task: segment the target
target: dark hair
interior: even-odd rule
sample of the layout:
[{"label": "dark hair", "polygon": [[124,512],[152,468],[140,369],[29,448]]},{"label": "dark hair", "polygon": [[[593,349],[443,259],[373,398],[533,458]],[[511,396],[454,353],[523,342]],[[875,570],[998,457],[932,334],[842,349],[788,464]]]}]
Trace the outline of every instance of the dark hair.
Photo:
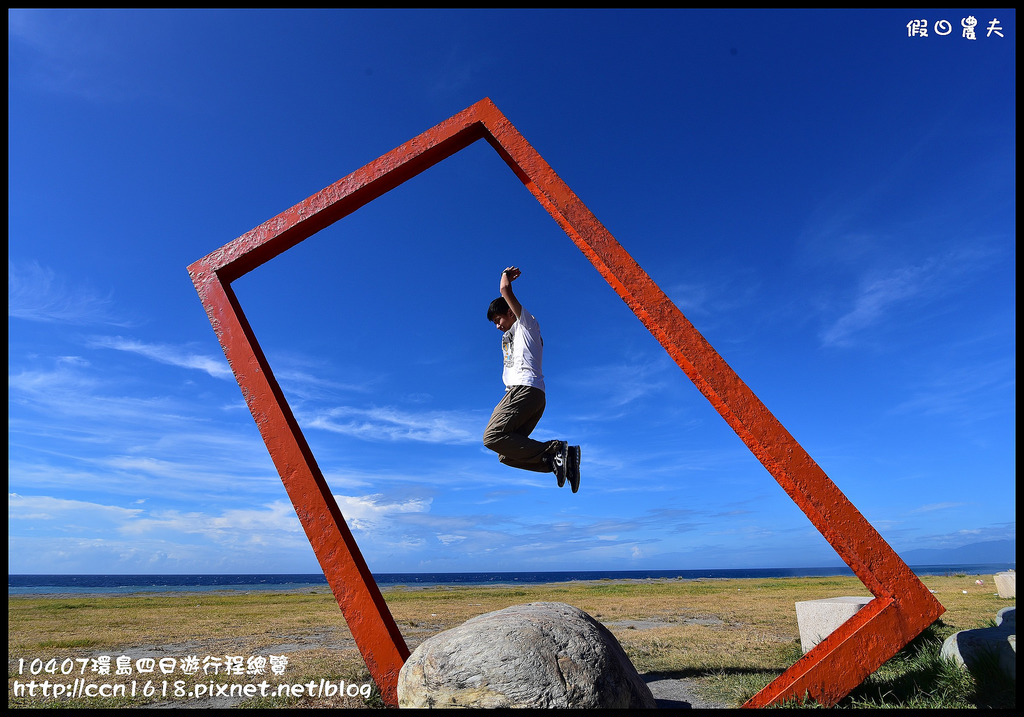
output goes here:
[{"label": "dark hair", "polygon": [[497,317],[507,315],[511,310],[505,298],[503,297],[498,297],[491,302],[487,311],[487,318],[489,322],[493,322]]}]

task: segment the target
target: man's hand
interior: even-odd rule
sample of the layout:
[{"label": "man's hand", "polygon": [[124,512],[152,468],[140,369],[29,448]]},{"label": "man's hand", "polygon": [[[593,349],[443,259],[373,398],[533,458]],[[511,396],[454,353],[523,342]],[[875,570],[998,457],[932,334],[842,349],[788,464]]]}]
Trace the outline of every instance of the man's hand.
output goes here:
[{"label": "man's hand", "polygon": [[516,319],[520,318],[522,313],[522,307],[512,290],[511,283],[521,275],[521,271],[517,267],[511,266],[504,269],[501,276],[500,287],[500,295],[504,297]]}]

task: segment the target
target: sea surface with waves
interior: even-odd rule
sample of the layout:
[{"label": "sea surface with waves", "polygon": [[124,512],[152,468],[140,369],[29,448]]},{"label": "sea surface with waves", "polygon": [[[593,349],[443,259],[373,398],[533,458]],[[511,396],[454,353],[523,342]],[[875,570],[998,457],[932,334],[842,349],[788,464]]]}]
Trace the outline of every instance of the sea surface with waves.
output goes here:
[{"label": "sea surface with waves", "polygon": [[[235,575],[9,575],[9,595],[44,594],[127,594],[134,593],[279,590],[293,590],[327,586],[326,580],[322,574],[239,574]],[[587,571],[507,572],[415,573],[380,573],[373,577],[382,589],[398,586],[423,587],[450,585],[544,584],[577,581],[615,580],[750,578],[806,577],[853,575],[848,567],[822,567],[818,568],[713,569],[703,570]],[[1015,568],[1015,563],[910,566],[916,575],[985,575]]]}]

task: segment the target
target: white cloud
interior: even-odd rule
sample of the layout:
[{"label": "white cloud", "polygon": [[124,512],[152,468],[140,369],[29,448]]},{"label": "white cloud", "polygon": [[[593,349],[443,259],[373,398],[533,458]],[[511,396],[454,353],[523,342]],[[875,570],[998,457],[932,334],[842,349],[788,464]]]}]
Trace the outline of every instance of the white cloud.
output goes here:
[{"label": "white cloud", "polygon": [[[50,370],[31,370],[9,375],[9,389],[10,403],[28,407],[41,414],[46,414],[45,422],[51,430],[98,438],[116,424],[124,432],[136,433],[147,429],[155,434],[160,430],[166,430],[168,422],[185,426],[199,419],[184,417],[180,411],[190,410],[168,397],[140,397],[104,395],[99,392],[103,385],[95,376],[103,374],[82,372],[83,365],[61,360]],[[102,382],[124,386],[128,382],[108,373]]]},{"label": "white cloud", "polygon": [[685,375],[661,352],[641,356],[637,356],[628,362],[604,364],[578,370],[571,376],[562,379],[565,384],[598,402],[597,408],[586,414],[577,416],[577,420],[610,421],[620,419],[625,411],[646,405],[640,400],[661,395],[673,381],[681,383],[686,380]]},{"label": "white cloud", "polygon": [[922,267],[910,267],[894,271],[885,276],[868,280],[861,286],[850,310],[823,332],[822,340],[825,345],[844,346],[852,343],[854,335],[878,323],[895,305],[918,295],[923,289],[923,282],[928,278]]},{"label": "white cloud", "polygon": [[43,439],[48,453],[71,451],[67,442],[114,446],[111,451],[130,454],[138,459],[146,451],[151,459],[163,458],[192,471],[210,457],[234,455],[233,463],[263,472],[265,449],[248,420],[223,421],[217,408],[185,398],[112,395],[108,392],[133,390],[135,377],[111,372],[77,357],[61,357],[49,368],[27,370],[9,375],[9,442],[36,446]]},{"label": "white cloud", "polygon": [[200,370],[215,378],[228,379],[234,377],[230,368],[223,356],[213,356],[195,353],[183,348],[169,345],[147,343],[132,339],[118,337],[94,337],[91,341],[92,346],[134,353],[164,364],[190,369]]},{"label": "white cloud", "polygon": [[9,317],[19,319],[40,322],[84,325],[97,324],[108,324],[124,326],[129,322],[115,316],[112,309],[114,303],[111,295],[103,296],[88,288],[69,286],[51,270],[33,262],[18,265],[9,260],[8,270],[9,284]]},{"label": "white cloud", "polygon": [[220,545],[235,543],[257,543],[276,542],[275,535],[300,533],[301,526],[291,504],[285,501],[276,501],[256,507],[227,509],[218,514],[169,510],[150,513],[147,517],[134,520],[121,526],[120,533],[138,535],[157,533],[198,534],[206,537]]},{"label": "white cloud", "polygon": [[[89,501],[74,500],[42,495],[24,495],[9,492],[9,521],[37,524],[41,521],[57,522],[61,532],[67,532],[66,527],[84,534],[93,531],[101,533],[153,537],[157,536],[199,534],[214,540],[220,545],[239,542],[258,542],[278,534],[293,534],[302,530],[291,503],[284,501],[275,501],[248,508],[229,508],[214,514],[198,511],[158,510],[152,511],[139,507],[126,508]],[[35,525],[32,532],[39,534],[41,526]],[[80,534],[81,540],[95,536]]]},{"label": "white cloud", "polygon": [[966,503],[958,502],[942,502],[921,506],[910,511],[910,513],[925,513],[952,509],[967,505]]},{"label": "white cloud", "polygon": [[[94,546],[162,545],[158,562],[180,563],[192,550],[179,547],[190,545],[198,538],[206,545],[216,545],[221,552],[246,551],[257,545],[275,551],[290,550],[307,551],[308,543],[293,507],[287,500],[277,500],[246,507],[230,507],[216,512],[167,509],[151,510],[137,505],[127,508],[90,501],[71,500],[50,496],[9,493],[9,521],[12,525],[9,537],[57,542],[72,539],[79,545],[93,541]],[[373,544],[403,544],[410,548],[424,545],[425,538],[415,535],[388,536],[395,529],[394,518],[402,514],[425,513],[430,509],[431,499],[388,500],[379,495],[335,497],[346,521],[353,529],[374,534]],[[115,561],[139,562],[141,555],[135,546],[126,554],[118,554]],[[197,563],[190,569],[197,570],[202,563]]]},{"label": "white cloud", "polygon": [[92,392],[99,383],[81,370],[88,366],[88,362],[78,357],[62,357],[57,359],[52,370],[32,370],[9,375],[9,390],[14,394],[21,394],[25,397],[36,400],[42,405],[53,405],[60,402],[61,397],[74,394],[80,403],[83,396]]},{"label": "white cloud", "polygon": [[930,257],[919,263],[881,271],[872,271],[863,278],[849,309],[822,332],[821,339],[825,346],[847,346],[855,342],[858,335],[883,323],[907,305],[924,305],[934,301],[959,287],[965,275],[974,275],[991,264],[994,257],[991,251],[983,247],[948,252],[941,255]]},{"label": "white cloud", "polygon": [[385,528],[391,519],[398,514],[417,513],[424,513],[429,512],[432,500],[428,498],[413,498],[397,502],[389,502],[380,495],[358,496],[346,496],[334,495],[335,499],[346,522],[355,530],[368,531],[379,531]]},{"label": "white cloud", "polygon": [[961,423],[988,418],[1003,412],[1012,412],[1015,381],[1014,374],[1015,368],[1013,358],[978,364],[959,363],[953,367],[946,363],[933,379],[912,387],[913,395],[892,409],[895,414],[929,415],[952,415]]},{"label": "white cloud", "polygon": [[140,515],[143,511],[139,509],[98,504],[93,502],[65,499],[46,496],[28,496],[9,492],[9,522],[20,521],[58,521],[77,520],[84,516],[88,516],[92,520],[100,519],[117,523],[128,521]]},{"label": "white cloud", "polygon": [[483,425],[479,416],[447,411],[438,411],[411,413],[388,407],[374,408],[338,407],[321,412],[303,422],[305,426],[347,435],[365,440],[376,441],[409,441],[429,443],[462,445],[479,442]]},{"label": "white cloud", "polygon": [[10,536],[9,573],[14,574],[35,574],[41,571],[56,574],[163,574],[318,573],[320,569],[304,537],[296,535],[290,541],[282,539],[275,545],[210,545],[204,542],[130,536],[122,539],[114,536],[99,538]]}]

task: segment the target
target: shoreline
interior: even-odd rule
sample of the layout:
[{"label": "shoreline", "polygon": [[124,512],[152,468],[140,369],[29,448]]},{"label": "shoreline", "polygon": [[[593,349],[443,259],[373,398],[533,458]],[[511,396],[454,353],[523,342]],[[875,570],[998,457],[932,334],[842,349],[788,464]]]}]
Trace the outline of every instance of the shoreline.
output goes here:
[{"label": "shoreline", "polygon": [[[603,585],[629,585],[716,582],[731,581],[813,580],[837,578],[857,578],[851,572],[819,575],[708,577],[657,577],[576,579],[551,581],[469,582],[442,582],[378,584],[381,593],[398,592],[418,592],[432,590],[494,589],[498,590],[570,587],[583,587]],[[208,595],[213,596],[237,596],[259,594],[331,594],[330,585],[311,583],[307,585],[292,585],[287,587],[261,586],[197,586],[192,589],[188,586],[146,587],[140,585],[137,589],[105,590],[101,588],[66,591],[49,590],[8,592],[8,599],[25,598],[58,598],[62,599],[94,597],[99,598],[128,597],[178,597]],[[977,577],[994,575],[994,571],[977,571],[952,570],[945,572],[914,573],[922,580],[933,577]],[[993,567],[980,565],[963,567]],[[1005,568],[1012,571],[1016,568]]]}]

